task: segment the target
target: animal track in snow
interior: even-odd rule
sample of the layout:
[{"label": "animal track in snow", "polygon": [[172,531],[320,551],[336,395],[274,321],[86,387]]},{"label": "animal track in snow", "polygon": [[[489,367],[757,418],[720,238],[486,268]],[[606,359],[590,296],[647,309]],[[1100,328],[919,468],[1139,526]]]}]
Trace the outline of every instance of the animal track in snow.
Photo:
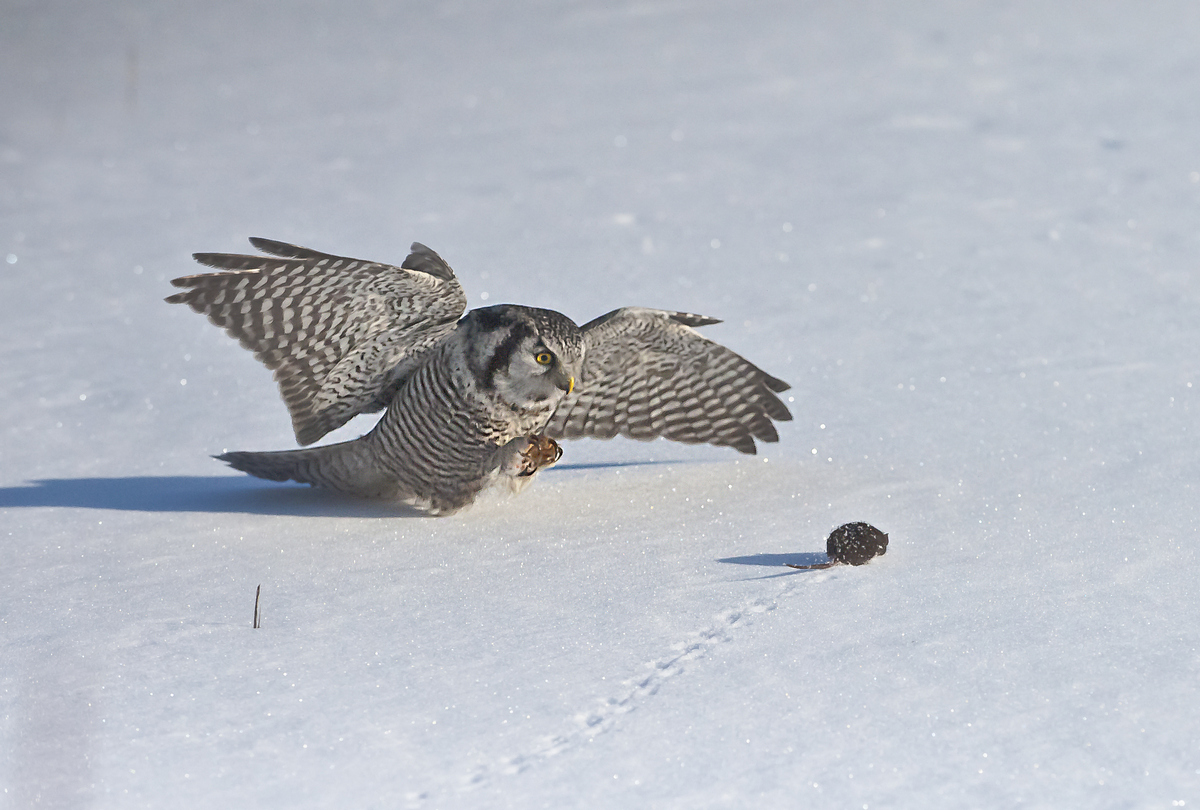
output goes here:
[{"label": "animal track in snow", "polygon": [[[573,716],[574,727],[562,734],[544,737],[525,752],[502,759],[494,765],[480,767],[464,780],[462,789],[468,791],[482,787],[497,776],[518,774],[544,761],[584,744],[615,727],[621,717],[633,711],[650,699],[668,682],[683,674],[718,645],[733,640],[738,631],[753,624],[757,616],[775,610],[779,601],[792,593],[799,583],[788,583],[772,597],[763,597],[747,600],[741,606],[715,614],[713,624],[700,630],[689,633],[687,638],[670,646],[670,653],[645,664],[643,673],[622,682],[620,690],[591,708]],[[817,582],[817,577],[808,577],[807,582]]]}]

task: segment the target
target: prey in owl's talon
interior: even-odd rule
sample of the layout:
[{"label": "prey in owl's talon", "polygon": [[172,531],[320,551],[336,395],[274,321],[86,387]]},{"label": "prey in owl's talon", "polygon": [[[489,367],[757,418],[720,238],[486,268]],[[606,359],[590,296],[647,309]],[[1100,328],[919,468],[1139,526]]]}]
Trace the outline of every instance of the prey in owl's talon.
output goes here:
[{"label": "prey in owl's talon", "polygon": [[537,435],[525,438],[528,444],[520,453],[522,461],[519,477],[531,476],[543,467],[549,466],[557,462],[561,457],[563,452],[561,446],[549,437]]}]

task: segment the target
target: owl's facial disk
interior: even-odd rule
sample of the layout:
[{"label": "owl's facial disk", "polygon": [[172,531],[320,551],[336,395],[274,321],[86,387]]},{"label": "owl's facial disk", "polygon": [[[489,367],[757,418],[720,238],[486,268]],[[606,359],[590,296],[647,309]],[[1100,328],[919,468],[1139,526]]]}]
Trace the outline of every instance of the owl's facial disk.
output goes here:
[{"label": "owl's facial disk", "polygon": [[502,305],[473,311],[468,317],[476,330],[475,344],[479,351],[474,362],[482,389],[493,391],[502,402],[519,411],[550,411],[561,398],[572,391],[582,369],[582,337],[574,323],[559,313]]},{"label": "owl's facial disk", "polygon": [[511,406],[518,409],[553,407],[565,395],[574,389],[575,375],[564,364],[561,354],[534,332],[520,341],[504,366],[494,377],[495,388],[501,399]]}]

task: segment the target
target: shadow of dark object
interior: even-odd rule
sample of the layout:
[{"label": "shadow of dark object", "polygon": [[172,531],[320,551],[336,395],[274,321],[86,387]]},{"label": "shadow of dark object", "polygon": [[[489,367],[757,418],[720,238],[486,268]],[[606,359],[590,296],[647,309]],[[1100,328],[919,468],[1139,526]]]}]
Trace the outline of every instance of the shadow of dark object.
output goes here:
[{"label": "shadow of dark object", "polygon": [[715,561],[722,563],[742,565],[778,567],[783,567],[789,565],[811,565],[825,563],[830,560],[824,551],[816,553],[759,554],[739,557],[722,558]]},{"label": "shadow of dark object", "polygon": [[50,479],[33,481],[27,486],[0,488],[0,508],[40,507],[84,508],[152,512],[238,513],[268,515],[323,516],[373,518],[426,517],[424,513],[402,504],[359,499],[300,485],[270,483],[243,476],[135,476],[107,478]]}]

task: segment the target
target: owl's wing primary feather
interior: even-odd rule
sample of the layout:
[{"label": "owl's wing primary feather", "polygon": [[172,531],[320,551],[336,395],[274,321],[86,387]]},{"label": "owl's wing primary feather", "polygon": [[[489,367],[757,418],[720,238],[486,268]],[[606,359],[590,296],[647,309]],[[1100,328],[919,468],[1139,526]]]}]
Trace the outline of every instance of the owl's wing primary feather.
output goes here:
[{"label": "owl's wing primary feather", "polygon": [[171,303],[184,303],[227,331],[271,370],[290,413],[298,443],[308,445],[357,414],[385,407],[388,394],[412,366],[412,360],[452,331],[466,307],[466,297],[451,268],[432,250],[416,242],[401,267],[333,255],[268,239],[252,238],[250,243],[267,255],[193,254],[197,262],[222,271],[175,278],[171,284],[186,289],[165,299]]},{"label": "owl's wing primary feather", "polygon": [[552,438],[594,437],[608,439],[618,434],[647,441],[660,436],[686,443],[707,443],[732,447],[746,454],[756,453],[755,439],[771,443],[779,439],[772,420],[787,421],[793,417],[776,394],[790,388],[788,384],[769,375],[735,353],[701,335],[692,328],[721,322],[716,319],[685,313],[623,307],[583,326],[585,349],[583,369],[577,385],[558,405],[544,433]]}]

